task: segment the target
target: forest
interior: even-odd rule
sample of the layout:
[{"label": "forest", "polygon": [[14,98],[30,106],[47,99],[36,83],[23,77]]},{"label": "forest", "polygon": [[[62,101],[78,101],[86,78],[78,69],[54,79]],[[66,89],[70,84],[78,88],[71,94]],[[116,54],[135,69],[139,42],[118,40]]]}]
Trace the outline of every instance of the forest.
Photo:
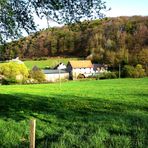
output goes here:
[{"label": "forest", "polygon": [[121,64],[129,64],[134,66],[140,63],[146,69],[148,62],[148,16],[134,16],[130,17],[122,16],[123,17],[107,18],[97,20],[89,21],[85,21],[79,24],[66,25],[60,28],[61,27],[50,28],[39,31],[34,34],[32,34],[27,37],[23,37],[16,41],[11,42],[0,46],[0,61],[8,60],[16,57],[20,57],[22,59],[31,59],[43,57],[51,57],[55,56],[70,57],[79,57],[89,59],[96,63],[103,63],[108,65],[114,68]]}]

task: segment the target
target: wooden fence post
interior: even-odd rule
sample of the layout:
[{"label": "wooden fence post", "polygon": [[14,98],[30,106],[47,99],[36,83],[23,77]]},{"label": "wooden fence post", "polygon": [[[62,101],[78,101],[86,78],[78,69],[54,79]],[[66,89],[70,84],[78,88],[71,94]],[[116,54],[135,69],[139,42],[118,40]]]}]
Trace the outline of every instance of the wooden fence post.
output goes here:
[{"label": "wooden fence post", "polygon": [[30,148],[35,148],[35,134],[36,124],[36,120],[34,119],[30,121]]}]

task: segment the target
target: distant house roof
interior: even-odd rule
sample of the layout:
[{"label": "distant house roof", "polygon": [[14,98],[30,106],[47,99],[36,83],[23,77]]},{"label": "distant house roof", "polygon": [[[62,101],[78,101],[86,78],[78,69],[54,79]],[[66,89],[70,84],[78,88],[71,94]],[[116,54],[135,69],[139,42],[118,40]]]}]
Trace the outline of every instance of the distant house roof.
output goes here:
[{"label": "distant house roof", "polygon": [[16,57],[16,58],[9,61],[16,62],[19,64],[23,64],[25,62],[23,62],[18,58],[20,57]]},{"label": "distant house roof", "polygon": [[93,64],[93,68],[95,71],[99,68],[103,68],[102,67],[106,69],[107,69],[108,66],[105,64]]},{"label": "distant house roof", "polygon": [[90,60],[80,60],[76,61],[69,61],[69,63],[72,67],[73,68],[92,68],[93,66]]},{"label": "distant house roof", "polygon": [[101,64],[93,64],[93,69],[96,70],[98,69],[96,68],[99,68],[103,65]]},{"label": "distant house roof", "polygon": [[65,69],[66,69],[66,65],[64,63],[60,63],[53,68],[54,69],[62,69],[60,70]]},{"label": "distant house roof", "polygon": [[43,72],[45,74],[56,74],[63,73],[67,73],[67,71],[65,70],[59,70],[55,69],[57,70],[53,69],[44,69]]}]

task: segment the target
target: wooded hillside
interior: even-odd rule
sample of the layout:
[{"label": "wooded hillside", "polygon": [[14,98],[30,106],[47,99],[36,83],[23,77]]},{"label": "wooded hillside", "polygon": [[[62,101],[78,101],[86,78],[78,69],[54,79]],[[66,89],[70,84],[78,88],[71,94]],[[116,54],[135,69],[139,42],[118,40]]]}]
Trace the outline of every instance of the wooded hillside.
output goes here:
[{"label": "wooded hillside", "polygon": [[35,34],[29,36],[25,38],[21,38],[20,40],[12,42],[6,45],[1,47],[0,52],[0,60],[4,60],[13,58],[17,56],[21,58],[49,57],[54,56],[71,56],[84,57],[90,59],[95,62],[99,62],[108,64],[115,67],[120,63],[126,63],[130,64],[135,65],[139,63],[145,66],[148,62],[148,17],[135,16],[131,17],[127,17],[107,18],[103,20],[97,20],[90,22],[84,22],[80,25],[74,25],[70,28],[66,26],[59,28],[52,28],[40,31]]}]

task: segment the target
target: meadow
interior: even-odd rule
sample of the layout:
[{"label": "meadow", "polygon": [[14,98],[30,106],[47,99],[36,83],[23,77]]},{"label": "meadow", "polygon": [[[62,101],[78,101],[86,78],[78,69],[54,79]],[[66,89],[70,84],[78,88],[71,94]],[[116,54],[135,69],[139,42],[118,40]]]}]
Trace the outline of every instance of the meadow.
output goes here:
[{"label": "meadow", "polygon": [[67,65],[68,61],[73,60],[77,60],[80,58],[64,58],[58,57],[60,58],[56,57],[51,57],[53,58],[49,58],[44,60],[25,60],[24,62],[26,66],[30,69],[32,69],[35,65],[42,69],[48,66],[49,67],[53,67],[60,63],[61,62]]},{"label": "meadow", "polygon": [[46,84],[26,85],[22,85],[0,86],[0,147],[22,147],[29,147],[29,123],[30,119],[34,118],[37,120],[36,133],[36,147],[39,148],[73,148],[71,147],[80,148],[137,148],[145,148],[148,144],[148,78],[141,79],[126,79],[104,80],[71,81],[62,83]]},{"label": "meadow", "polygon": [[[54,67],[58,64],[62,62],[63,63],[66,65],[67,65],[68,61],[73,60],[79,60],[83,58],[68,58],[62,57],[64,58],[60,57],[50,57],[52,58],[47,58],[43,59],[43,57],[40,61],[39,59],[34,60],[30,59],[26,59],[23,61],[25,65],[26,65],[28,69],[32,69],[35,65],[36,66],[42,69],[43,69],[47,67],[53,68]],[[6,62],[0,61],[0,64],[2,64]]]}]

